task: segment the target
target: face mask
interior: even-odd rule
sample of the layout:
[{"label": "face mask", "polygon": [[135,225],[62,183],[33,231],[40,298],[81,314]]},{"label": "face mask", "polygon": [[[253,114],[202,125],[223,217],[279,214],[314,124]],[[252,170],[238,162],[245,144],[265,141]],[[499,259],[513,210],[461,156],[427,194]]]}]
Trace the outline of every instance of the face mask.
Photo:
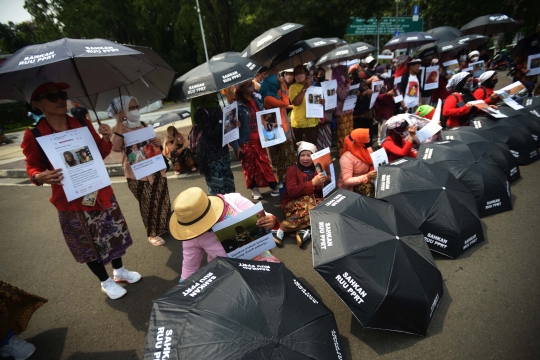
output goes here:
[{"label": "face mask", "polygon": [[493,79],[492,81],[491,79],[491,83],[494,87],[497,83],[498,81],[498,79]]},{"label": "face mask", "polygon": [[304,74],[297,74],[296,76],[295,74],[295,79],[297,83],[301,83],[305,81],[306,75]]},{"label": "face mask", "polygon": [[140,114],[139,110],[134,110],[126,113],[127,119],[127,123],[125,120],[124,125],[125,125],[130,128],[135,128],[140,126]]},{"label": "face mask", "polygon": [[463,87],[461,92],[464,93],[469,93],[471,89],[471,85],[470,83],[466,83]]},{"label": "face mask", "polygon": [[534,41],[532,41],[531,44],[532,47],[536,47],[538,45],[538,41],[536,40]]},{"label": "face mask", "polygon": [[323,75],[322,77],[318,77],[315,79],[319,82],[324,82],[325,81],[325,77]]},{"label": "face mask", "polygon": [[479,58],[477,57],[473,57],[472,59],[471,57],[471,62],[477,62]]},{"label": "face mask", "polygon": [[378,76],[384,79],[388,79],[389,77],[388,73],[384,73],[379,75]]}]

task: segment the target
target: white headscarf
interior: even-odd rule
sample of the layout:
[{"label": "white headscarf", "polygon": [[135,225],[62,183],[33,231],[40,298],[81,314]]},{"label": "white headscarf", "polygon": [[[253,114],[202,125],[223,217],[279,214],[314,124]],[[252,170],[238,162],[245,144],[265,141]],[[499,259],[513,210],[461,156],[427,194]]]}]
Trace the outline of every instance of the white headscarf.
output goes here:
[{"label": "white headscarf", "polygon": [[452,91],[452,90],[456,85],[460,83],[460,81],[464,79],[465,77],[470,76],[470,73],[468,72],[461,72],[452,76],[452,77],[448,82],[446,88],[448,91]]},{"label": "white headscarf", "polygon": [[[384,125],[381,130],[381,134],[379,140],[379,145],[381,145],[386,139],[388,135],[388,130],[402,127],[405,123],[409,124],[408,120],[412,117],[410,114],[397,114],[386,121]],[[408,138],[409,134],[408,129],[401,134],[404,139]]]},{"label": "white headscarf", "polygon": [[486,71],[478,78],[479,84],[479,86],[484,82],[490,79],[495,73],[495,71]]},{"label": "white headscarf", "polygon": [[317,147],[313,144],[308,142],[302,141],[301,141],[297,143],[298,148],[297,153],[297,155],[300,155],[302,151],[309,151],[313,154],[317,152]]},{"label": "white headscarf", "polygon": [[123,95],[112,100],[107,110],[109,115],[114,118],[116,118],[119,112],[123,109],[126,114],[126,120],[123,121],[123,125],[129,128],[136,128],[141,125],[140,118],[140,114],[138,110],[129,111],[129,104],[132,98],[138,103],[137,99],[134,97],[126,95]]}]

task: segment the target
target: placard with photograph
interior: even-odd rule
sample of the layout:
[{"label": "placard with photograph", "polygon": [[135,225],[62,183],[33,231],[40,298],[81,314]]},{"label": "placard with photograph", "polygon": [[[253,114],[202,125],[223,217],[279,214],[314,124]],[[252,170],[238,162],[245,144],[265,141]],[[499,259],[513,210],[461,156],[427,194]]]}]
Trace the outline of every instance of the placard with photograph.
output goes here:
[{"label": "placard with photograph", "polygon": [[474,62],[469,64],[469,67],[472,68],[471,73],[474,79],[475,78],[479,78],[485,71],[485,64],[483,60],[481,61]]},{"label": "placard with photograph", "polygon": [[478,109],[483,111],[490,115],[491,115],[496,118],[505,118],[508,116],[504,114],[503,114],[498,110],[491,107],[487,104],[486,104],[484,100],[477,100],[468,102]]},{"label": "placard with photograph", "polygon": [[223,108],[222,133],[223,135],[222,146],[225,146],[231,142],[239,139],[239,129],[237,125],[238,115],[238,107],[236,101],[228,105]]},{"label": "placard with photograph", "polygon": [[270,109],[258,112],[256,114],[257,123],[259,135],[261,142],[261,147],[265,148],[282,143],[286,141],[285,135],[283,129],[281,116],[279,108]]},{"label": "placard with photograph", "polygon": [[374,170],[378,171],[379,166],[381,166],[385,165],[389,163],[388,156],[386,151],[384,148],[380,148],[380,149],[371,153],[370,154],[370,158],[371,156],[373,162]]},{"label": "placard with photograph", "polygon": [[323,91],[323,96],[325,100],[324,109],[327,110],[333,109],[337,107],[337,92],[336,94],[337,86],[337,80],[331,80],[329,81],[325,81],[321,83],[321,87]]},{"label": "placard with photograph", "polygon": [[519,81],[517,81],[499,90],[496,90],[495,93],[499,95],[500,98],[509,106],[516,110],[522,109],[524,107],[519,104],[516,101],[528,95],[528,91],[524,85]]},{"label": "placard with photograph", "polygon": [[235,258],[247,260],[252,259],[266,251],[276,247],[271,231],[256,225],[258,219],[265,216],[266,214],[260,202],[238,214],[214,225],[212,229],[218,239],[225,250],[229,258]]},{"label": "placard with photograph", "polygon": [[305,93],[306,101],[306,118],[320,118],[324,117],[324,105],[322,105],[320,100],[324,99],[323,98],[323,91],[322,87],[311,86],[307,89]]},{"label": "placard with photograph", "polygon": [[528,58],[527,67],[530,71],[525,75],[530,76],[532,76],[540,74],[540,53],[538,54],[530,55]]},{"label": "placard with photograph", "polygon": [[125,152],[134,174],[137,180],[150,175],[161,170],[166,169],[166,165],[160,149],[152,144],[150,140],[156,138],[155,132],[153,127],[146,127],[144,128],[129,132],[123,134],[125,143]]},{"label": "placard with photograph", "polygon": [[343,111],[354,109],[358,98],[357,96],[357,92],[359,88],[360,84],[358,84],[350,86],[345,102],[344,101]]},{"label": "placard with photograph", "polygon": [[443,63],[443,67],[445,70],[447,75],[451,75],[452,76],[460,72],[459,67],[458,61],[455,59],[448,61]]},{"label": "placard with photograph", "polygon": [[439,66],[431,66],[426,68],[426,75],[424,85],[424,90],[433,90],[438,88],[439,86]]},{"label": "placard with photograph", "polygon": [[403,95],[399,89],[402,77],[401,76],[394,79],[393,89],[394,95],[394,102],[397,103],[403,101]]},{"label": "placard with photograph", "polygon": [[372,81],[372,85],[371,89],[373,92],[371,96],[370,103],[370,110],[374,106],[377,99],[382,89],[382,87],[384,83],[384,81]]},{"label": "placard with photograph", "polygon": [[327,177],[325,183],[323,186],[323,197],[325,197],[332,191],[336,188],[336,178],[330,152],[330,148],[325,148],[311,155],[315,168],[318,174],[323,174]]},{"label": "placard with photograph", "polygon": [[65,177],[62,181],[64,192],[68,201],[72,201],[86,195],[94,192],[111,184],[107,170],[95,141],[87,127],[82,127],[36,138],[38,142],[54,169],[62,169],[62,175]]}]

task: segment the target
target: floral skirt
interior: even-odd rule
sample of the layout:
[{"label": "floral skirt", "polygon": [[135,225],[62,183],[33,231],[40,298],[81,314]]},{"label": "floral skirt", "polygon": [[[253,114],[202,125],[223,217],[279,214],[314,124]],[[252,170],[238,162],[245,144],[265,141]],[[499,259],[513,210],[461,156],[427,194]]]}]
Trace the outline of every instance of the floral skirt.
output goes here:
[{"label": "floral skirt", "polygon": [[353,130],[353,113],[345,114],[336,117],[337,127],[337,155],[339,158],[342,154],[343,150],[344,138],[350,134]]},{"label": "floral skirt", "polygon": [[209,175],[205,175],[205,178],[208,189],[208,195],[212,195],[234,193],[236,192],[234,182],[234,178],[230,164],[229,154],[227,153],[226,155],[208,164],[208,170]]},{"label": "floral skirt", "polygon": [[316,144],[318,149],[321,150],[325,148],[331,148],[332,142],[332,135],[331,124],[320,124],[319,126],[317,138],[317,144]]},{"label": "floral skirt", "polygon": [[127,248],[132,245],[132,239],[128,229],[127,224],[116,200],[113,194],[111,201],[111,208],[101,211],[58,211],[58,215],[61,227],[64,237],[69,249],[77,262],[82,263],[97,261],[107,265],[114,259],[121,257],[125,254]]},{"label": "floral skirt", "polygon": [[310,226],[310,221],[309,210],[313,208],[325,199],[320,198],[316,198],[313,196],[306,195],[291,201],[286,204],[283,209],[286,218],[281,223],[281,229],[285,232],[293,232]]},{"label": "floral skirt", "polygon": [[254,182],[258,188],[268,187],[270,182],[277,182],[276,178],[271,167],[266,151],[258,144],[251,143],[240,145],[244,155],[241,161],[246,186],[249,190]]}]

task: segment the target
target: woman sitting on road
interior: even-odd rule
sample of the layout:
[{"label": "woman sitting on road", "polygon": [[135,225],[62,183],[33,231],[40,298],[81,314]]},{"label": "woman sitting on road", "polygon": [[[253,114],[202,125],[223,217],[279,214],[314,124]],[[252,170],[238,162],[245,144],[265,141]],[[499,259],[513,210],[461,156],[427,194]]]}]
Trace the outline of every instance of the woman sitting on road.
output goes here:
[{"label": "woman sitting on road", "polygon": [[193,154],[189,148],[188,143],[181,132],[180,132],[173,126],[169,126],[167,129],[167,135],[165,138],[165,144],[164,155],[172,161],[174,174],[179,175],[184,170],[189,168],[191,172],[197,171],[193,157]]},{"label": "woman sitting on road", "polygon": [[387,153],[389,162],[391,162],[403,157],[411,157],[416,158],[417,152],[413,148],[417,126],[416,125],[408,127],[408,123],[403,116],[398,115],[389,119],[383,127],[380,140],[381,145]]},{"label": "woman sitting on road", "polygon": [[284,237],[284,233],[291,232],[296,232],[296,238],[298,246],[302,247],[302,244],[311,238],[309,210],[317,205],[323,200],[322,191],[322,187],[326,180],[324,173],[319,174],[316,170],[311,155],[318,151],[315,145],[307,142],[297,142],[298,148],[297,152],[298,160],[296,165],[291,165],[287,170],[285,180],[286,188],[282,198],[281,206],[285,215],[285,220],[281,221],[280,231],[273,232],[277,243],[280,245]]}]

